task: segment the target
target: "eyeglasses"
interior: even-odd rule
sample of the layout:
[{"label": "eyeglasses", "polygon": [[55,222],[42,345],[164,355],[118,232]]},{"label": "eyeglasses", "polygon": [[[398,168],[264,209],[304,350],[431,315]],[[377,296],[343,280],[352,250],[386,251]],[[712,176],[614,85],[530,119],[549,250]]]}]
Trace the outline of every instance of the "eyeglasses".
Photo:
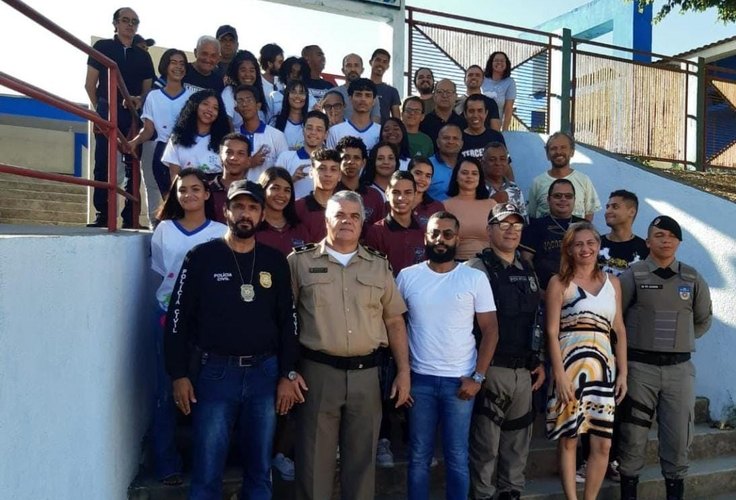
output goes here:
[{"label": "eyeglasses", "polygon": [[496,223],[492,223],[492,225],[497,225],[501,231],[507,231],[512,228],[516,232],[522,231],[524,227],[524,223],[520,222],[513,223],[507,222],[500,222]]},{"label": "eyeglasses", "polygon": [[426,233],[430,238],[430,239],[434,240],[441,236],[445,240],[450,240],[456,237],[457,233],[450,229],[440,230],[436,229]]},{"label": "eyeglasses", "polygon": [[127,24],[135,26],[137,26],[140,24],[140,20],[136,18],[134,18],[122,17],[117,20],[121,24]]},{"label": "eyeglasses", "polygon": [[323,105],[322,107],[325,112],[329,112],[334,110],[336,111],[344,108],[344,105],[340,103],[335,103],[337,104],[327,105]]},{"label": "eyeglasses", "polygon": [[236,104],[240,105],[243,104],[251,104],[256,102],[255,98],[251,96],[246,97],[238,98],[236,100]]},{"label": "eyeglasses", "polygon": [[575,194],[571,193],[553,193],[549,196],[554,199],[563,199],[570,200],[574,199]]}]

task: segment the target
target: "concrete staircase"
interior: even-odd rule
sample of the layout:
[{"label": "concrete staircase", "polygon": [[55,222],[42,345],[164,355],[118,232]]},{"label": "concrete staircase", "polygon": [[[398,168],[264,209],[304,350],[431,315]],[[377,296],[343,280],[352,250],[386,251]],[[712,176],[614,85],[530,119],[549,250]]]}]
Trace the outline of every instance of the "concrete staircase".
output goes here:
[{"label": "concrete staircase", "polygon": [[[702,498],[723,500],[736,498],[736,430],[716,430],[709,425],[707,398],[698,398],[696,405],[696,429],[690,454],[691,464],[690,474],[686,481],[686,497],[690,499]],[[527,469],[527,486],[522,498],[537,500],[564,499],[557,471],[556,446],[542,436],[542,418],[535,423],[535,436],[532,442]],[[376,480],[376,498],[380,500],[397,500],[406,498],[406,450],[396,438],[393,448],[396,465],[391,469],[377,469]],[[185,483],[179,487],[166,487],[154,480],[147,472],[143,471],[130,487],[128,494],[130,500],[183,500],[187,498],[189,478],[185,476]],[[650,433],[647,449],[647,465],[640,478],[639,494],[642,500],[664,498],[664,483],[659,469],[657,452],[658,440],[655,428]],[[225,474],[223,499],[236,500],[240,487],[240,470],[234,466],[228,466]],[[444,498],[444,471],[441,461],[441,450],[436,453],[441,463],[432,471],[432,490],[430,498],[439,500]],[[278,473],[274,471],[274,500],[290,500],[294,497],[292,483],[282,481]],[[606,480],[599,496],[600,500],[619,499],[619,484]],[[333,499],[339,498],[337,486]],[[582,487],[578,495],[582,499]]]},{"label": "concrete staircase", "polygon": [[0,174],[0,223],[22,225],[39,225],[84,226],[87,221],[87,187],[5,174]]}]

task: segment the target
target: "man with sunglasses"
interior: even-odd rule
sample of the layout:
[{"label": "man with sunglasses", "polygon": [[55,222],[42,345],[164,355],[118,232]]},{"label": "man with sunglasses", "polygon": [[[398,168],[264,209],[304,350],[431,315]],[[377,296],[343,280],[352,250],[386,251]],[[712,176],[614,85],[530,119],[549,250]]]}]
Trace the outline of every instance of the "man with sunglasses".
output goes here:
[{"label": "man with sunglasses", "polygon": [[[470,485],[468,458],[468,443],[474,398],[480,389],[497,343],[498,334],[493,293],[488,281],[481,272],[458,263],[454,259],[458,242],[459,221],[450,212],[437,212],[429,218],[424,241],[427,261],[405,268],[398,275],[397,284],[408,308],[407,316],[411,375],[411,391],[409,415],[409,432],[408,499],[429,499],[430,471],[437,430],[441,428],[445,462],[447,498],[465,498]],[[483,337],[477,349],[474,335],[474,319]]]},{"label": "man with sunglasses", "polygon": [[575,150],[575,142],[573,137],[565,132],[556,132],[549,137],[545,147],[547,156],[552,168],[534,178],[528,197],[528,213],[531,218],[541,218],[551,212],[545,196],[551,183],[557,179],[566,179],[572,183],[577,194],[572,214],[592,222],[595,212],[601,209],[600,200],[590,178],[581,172],[571,168],[570,162]]},{"label": "man with sunglasses", "polygon": [[545,290],[552,276],[559,272],[562,239],[570,224],[585,220],[572,214],[575,204],[576,190],[572,182],[567,179],[555,179],[548,188],[547,204],[549,208],[549,214],[537,219],[533,219],[522,235],[520,247],[522,258],[532,262],[537,273],[541,289]]},{"label": "man with sunglasses", "polygon": [[[540,388],[545,378],[544,367],[541,362],[542,338],[537,312],[540,301],[540,289],[536,275],[530,264],[522,260],[518,252],[524,221],[521,211],[514,203],[500,203],[490,211],[487,229],[491,246],[464,264],[485,273],[491,285],[497,313],[499,340],[491,365],[486,372],[483,387],[477,398],[471,427],[470,446],[471,496],[475,499],[491,499],[498,490],[498,499],[518,499],[523,491],[525,479],[524,473],[531,441],[534,412],[532,405],[532,392]],[[494,484],[493,478],[495,469],[499,472]]]},{"label": "man with sunglasses", "polygon": [[[136,12],[126,7],[115,11],[113,15],[114,38],[98,40],[92,47],[116,62],[135,108],[139,110],[146,94],[150,91],[155,74],[153,64],[149,53],[132,43],[141,22]],[[90,100],[99,115],[107,121],[110,104],[108,100],[108,71],[104,65],[90,56],[87,62],[87,72],[84,86]],[[107,136],[95,127],[94,180],[108,182],[108,145]],[[101,188],[94,188],[93,201],[96,212],[96,220],[88,226],[95,227],[106,227],[108,222],[108,190]],[[112,105],[117,106],[117,126],[125,136],[133,124],[130,110],[124,105],[121,91],[117,91],[117,102]],[[133,227],[131,203],[127,201],[122,214],[124,227]],[[132,175],[127,164],[125,171],[127,179],[126,190],[132,193]]]}]

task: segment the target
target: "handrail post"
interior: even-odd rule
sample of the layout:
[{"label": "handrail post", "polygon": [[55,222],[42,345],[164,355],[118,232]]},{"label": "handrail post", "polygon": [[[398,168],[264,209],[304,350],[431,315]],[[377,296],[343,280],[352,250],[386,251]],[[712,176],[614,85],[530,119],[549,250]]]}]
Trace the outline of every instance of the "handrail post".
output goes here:
[{"label": "handrail post", "polygon": [[697,82],[696,125],[696,170],[701,171],[706,171],[708,165],[706,156],[705,143],[707,112],[706,102],[707,94],[708,76],[704,57],[698,57],[697,62]]},{"label": "handrail post", "polygon": [[570,28],[564,28],[562,31],[562,43],[561,80],[560,110],[561,116],[560,118],[561,130],[571,132],[571,116],[570,112],[571,106],[571,69],[572,47],[572,37]]},{"label": "handrail post", "polygon": [[117,185],[117,125],[118,121],[117,96],[117,81],[116,70],[113,68],[108,68],[108,119],[110,123],[109,129],[104,132],[107,137],[108,184],[107,193],[107,204],[108,208],[107,219],[108,232],[115,232],[117,224],[117,197],[115,188]]}]

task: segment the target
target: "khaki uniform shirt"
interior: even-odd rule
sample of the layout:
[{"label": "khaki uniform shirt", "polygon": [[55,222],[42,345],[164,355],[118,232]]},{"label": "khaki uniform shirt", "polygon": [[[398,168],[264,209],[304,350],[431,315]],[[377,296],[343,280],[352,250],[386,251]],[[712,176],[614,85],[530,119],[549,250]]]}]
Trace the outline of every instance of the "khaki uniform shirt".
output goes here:
[{"label": "khaki uniform shirt", "polygon": [[292,285],[299,322],[299,339],[302,345],[312,350],[324,352],[331,355],[348,357],[367,355],[379,347],[389,345],[384,319],[403,314],[408,309],[397,288],[387,260],[379,254],[373,253],[360,245],[347,266],[343,266],[326,252],[326,241],[322,241],[316,245],[290,254],[288,260],[291,270]]}]

